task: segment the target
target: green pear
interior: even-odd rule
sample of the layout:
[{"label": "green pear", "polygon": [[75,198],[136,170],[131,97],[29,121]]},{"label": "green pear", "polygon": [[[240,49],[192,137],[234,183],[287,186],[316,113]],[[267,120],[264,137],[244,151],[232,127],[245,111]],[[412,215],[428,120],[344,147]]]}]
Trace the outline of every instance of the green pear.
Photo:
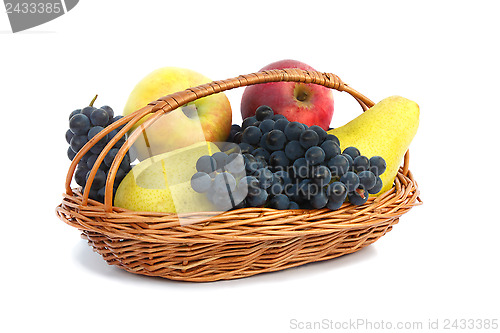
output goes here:
[{"label": "green pear", "polygon": [[342,152],[346,147],[353,146],[359,149],[361,154],[370,158],[373,156],[380,156],[385,159],[387,166],[386,170],[380,177],[384,185],[378,195],[388,190],[392,187],[400,165],[407,150],[418,129],[419,121],[419,107],[417,103],[399,96],[392,96],[384,99],[359,116],[343,126],[329,131],[328,133],[337,136],[340,141]]},{"label": "green pear", "polygon": [[135,211],[142,211],[176,213],[185,213],[205,211],[213,211],[214,207],[204,194],[197,193],[191,187],[190,181],[192,176],[196,171],[196,162],[202,155],[211,155],[219,150],[217,146],[210,142],[199,142],[189,146],[159,155],[154,156],[139,163],[129,172],[121,182],[115,194],[114,202],[115,206]]}]

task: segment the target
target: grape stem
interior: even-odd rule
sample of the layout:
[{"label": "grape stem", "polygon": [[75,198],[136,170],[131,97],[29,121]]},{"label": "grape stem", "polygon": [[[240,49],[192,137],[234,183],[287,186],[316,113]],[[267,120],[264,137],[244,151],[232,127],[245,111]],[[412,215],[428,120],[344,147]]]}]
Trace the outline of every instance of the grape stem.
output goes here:
[{"label": "grape stem", "polygon": [[360,198],[364,199],[366,198],[366,194],[364,190],[357,188],[359,189],[354,190],[362,197]]},{"label": "grape stem", "polygon": [[91,107],[93,107],[93,105],[96,100],[98,96],[97,93],[94,98],[92,100],[89,105]]}]

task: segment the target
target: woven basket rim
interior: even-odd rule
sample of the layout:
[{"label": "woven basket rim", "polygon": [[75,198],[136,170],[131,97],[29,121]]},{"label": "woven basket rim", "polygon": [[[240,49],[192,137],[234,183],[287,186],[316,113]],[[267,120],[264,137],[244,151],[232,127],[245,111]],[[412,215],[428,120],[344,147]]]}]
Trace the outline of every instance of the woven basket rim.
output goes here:
[{"label": "woven basket rim", "polygon": [[400,167],[394,187],[377,197],[371,197],[366,204],[358,206],[346,203],[338,210],[320,209],[279,210],[268,208],[244,208],[225,212],[211,217],[201,223],[180,225],[177,213],[139,212],[115,207],[112,213],[104,211],[102,203],[90,200],[87,205],[82,205],[83,197],[79,189],[74,189],[73,196],[66,195],[62,203],[55,210],[60,219],[69,225],[82,230],[99,233],[115,239],[131,239],[153,243],[167,243],[178,242],[191,244],[198,243],[243,242],[267,240],[274,240],[307,235],[318,235],[330,233],[334,231],[374,227],[390,219],[396,219],[413,207],[422,204],[419,194],[418,186],[410,170],[405,176]]}]

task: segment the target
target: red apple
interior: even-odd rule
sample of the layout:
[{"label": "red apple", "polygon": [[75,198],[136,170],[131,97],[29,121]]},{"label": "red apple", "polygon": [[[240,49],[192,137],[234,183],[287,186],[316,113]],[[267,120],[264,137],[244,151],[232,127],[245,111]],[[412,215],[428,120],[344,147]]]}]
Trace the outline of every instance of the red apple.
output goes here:
[{"label": "red apple", "polygon": [[[241,100],[241,113],[243,119],[255,115],[256,108],[262,105],[266,105],[272,108],[275,114],[279,114],[283,115],[290,121],[296,121],[310,126],[317,125],[328,131],[330,125],[334,110],[333,94],[331,89],[318,85],[292,82],[272,82],[270,83],[260,84],[246,87]],[[302,62],[287,59],[272,63],[261,69],[261,71],[265,70],[291,68],[297,68],[305,70],[315,70],[310,66]]]}]

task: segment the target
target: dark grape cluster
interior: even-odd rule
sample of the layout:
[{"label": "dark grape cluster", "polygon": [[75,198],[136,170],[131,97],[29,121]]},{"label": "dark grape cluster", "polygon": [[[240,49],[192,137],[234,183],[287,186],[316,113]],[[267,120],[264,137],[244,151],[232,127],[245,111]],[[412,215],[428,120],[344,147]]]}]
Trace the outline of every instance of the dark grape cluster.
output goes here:
[{"label": "dark grape cluster", "polygon": [[[80,149],[91,139],[105,128],[122,117],[121,115],[115,116],[112,108],[108,106],[103,106],[99,109],[92,106],[88,106],[72,112],[69,117],[69,128],[66,133],[66,140],[70,146],[69,147],[67,153],[69,159],[72,161]],[[118,132],[121,127],[112,131],[93,146],[82,158],[78,164],[74,177],[76,183],[84,188],[92,168],[103,148]],[[105,157],[103,163],[101,163],[93,181],[89,195],[90,198],[104,203],[105,184],[109,169],[119,149],[126,142],[123,136],[113,147]],[[131,168],[131,163],[130,156],[127,152],[117,172],[113,189],[113,195],[119,184]]]},{"label": "dark grape cluster", "polygon": [[[253,117],[246,118],[241,125],[233,125],[230,136],[228,140],[239,146],[238,159],[244,163],[240,168],[244,168],[246,174],[241,177],[220,176],[228,172],[215,172],[211,169],[200,170],[192,177],[192,186],[196,191],[207,193],[217,207],[227,209],[243,207],[268,207],[278,209],[317,209],[326,207],[336,211],[348,199],[352,204],[361,205],[367,201],[369,194],[378,193],[382,187],[382,182],[379,176],[385,171],[386,164],[382,157],[376,156],[369,159],[361,154],[356,147],[348,147],[342,153],[338,138],[315,125],[309,127],[304,124],[288,121],[283,115],[276,115],[269,106],[260,106]],[[215,155],[225,153],[217,153],[212,156],[203,156],[200,160],[208,161],[217,168],[222,167]],[[220,191],[224,191],[225,201],[220,201]],[[225,181],[224,185],[216,183]]]},{"label": "dark grape cluster", "polygon": [[196,164],[196,168],[197,172],[191,177],[191,186],[197,193],[206,193],[207,197],[218,209],[225,210],[229,210],[233,208],[240,208],[245,207],[246,203],[245,199],[249,189],[250,184],[245,176],[245,164],[242,154],[236,152],[228,154],[224,152],[217,152],[212,155],[205,155],[199,158]]}]

